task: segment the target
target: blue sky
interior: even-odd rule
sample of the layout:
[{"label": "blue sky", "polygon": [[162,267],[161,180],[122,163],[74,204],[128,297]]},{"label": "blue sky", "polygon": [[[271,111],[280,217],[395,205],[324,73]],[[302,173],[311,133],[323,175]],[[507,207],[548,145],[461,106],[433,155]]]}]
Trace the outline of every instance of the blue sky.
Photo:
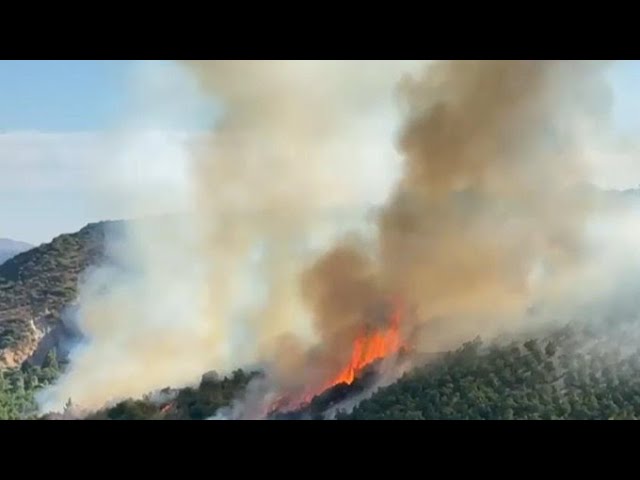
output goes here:
[{"label": "blue sky", "polygon": [[[186,73],[179,69],[175,63],[167,61],[104,61],[96,60],[70,61],[0,61],[0,132],[22,130],[52,132],[85,131],[98,131],[113,128],[131,111],[139,107],[140,90],[171,88],[172,83],[185,82]],[[161,120],[159,114],[149,122],[157,127],[162,121],[175,128],[201,126],[208,124],[211,114],[209,105],[190,105],[180,119],[165,118]],[[155,70],[153,76],[171,80],[165,83],[152,81],[151,77],[145,77],[145,84],[135,81],[149,69]]]},{"label": "blue sky", "polygon": [[0,131],[23,130],[50,131],[87,131],[109,128],[116,122],[126,107],[127,99],[127,84],[133,72],[134,62],[130,61],[0,61]]},{"label": "blue sky", "polygon": [[[54,168],[58,167],[54,150],[75,150],[73,144],[68,148],[63,145],[64,141],[42,142],[37,133],[62,133],[91,132],[105,130],[116,124],[127,104],[127,86],[136,65],[130,61],[0,61],[0,135],[6,138],[17,132],[32,132],[20,145],[13,148],[6,141],[0,144],[0,237],[20,238],[35,243],[48,240],[57,233],[75,229],[91,217],[86,206],[83,188],[71,179],[61,185],[52,184],[24,188],[31,180],[50,165]],[[25,144],[30,144],[34,154],[33,165],[26,160]],[[79,163],[84,159],[76,158]]]},{"label": "blue sky", "polygon": [[[59,233],[77,230],[88,222],[120,215],[124,210],[103,208],[94,198],[90,177],[96,173],[95,165],[111,163],[113,153],[99,135],[127,126],[171,130],[191,130],[209,126],[214,116],[215,108],[196,95],[193,79],[171,62],[105,61],[0,61],[0,236],[36,243],[47,241]],[[640,128],[640,95],[636,93],[640,84],[640,61],[617,63],[611,76],[612,84],[617,95],[614,103],[616,123],[621,132],[633,138]],[[630,177],[633,184],[636,177],[621,170],[618,178]],[[634,169],[635,161],[627,160],[625,168]],[[152,158],[147,165],[158,165],[160,159]],[[640,167],[636,180],[634,184],[640,184]]]},{"label": "blue sky", "polygon": [[617,127],[629,134],[636,134],[640,126],[640,61],[621,61],[612,69],[611,80],[611,84],[615,94],[617,94],[614,99],[614,110]]}]

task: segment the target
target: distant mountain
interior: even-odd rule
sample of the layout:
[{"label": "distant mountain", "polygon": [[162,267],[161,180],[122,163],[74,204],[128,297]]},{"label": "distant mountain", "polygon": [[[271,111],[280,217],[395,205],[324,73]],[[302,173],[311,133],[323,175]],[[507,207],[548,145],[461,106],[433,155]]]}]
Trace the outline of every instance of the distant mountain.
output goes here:
[{"label": "distant mountain", "polygon": [[4,263],[7,260],[18,254],[33,248],[33,245],[26,243],[4,238],[0,238],[0,264]]}]

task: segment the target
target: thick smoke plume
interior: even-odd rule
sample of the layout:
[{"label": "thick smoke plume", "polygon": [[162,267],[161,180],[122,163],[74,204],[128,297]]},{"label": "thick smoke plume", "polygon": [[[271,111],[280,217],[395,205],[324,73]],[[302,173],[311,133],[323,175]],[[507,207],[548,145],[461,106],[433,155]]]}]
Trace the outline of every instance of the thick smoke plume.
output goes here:
[{"label": "thick smoke plume", "polygon": [[[110,400],[195,381],[202,372],[260,363],[268,369],[270,383],[249,390],[277,394],[318,389],[332,380],[349,359],[354,342],[361,335],[389,328],[395,311],[402,309],[401,336],[406,347],[435,351],[482,332],[484,336],[521,326],[532,306],[562,298],[587,259],[584,230],[592,207],[582,155],[586,137],[607,118],[607,91],[598,62],[505,61],[437,62],[398,79],[421,62],[186,62],[204,92],[219,99],[225,111],[213,133],[193,147],[191,171],[192,215],[177,221],[141,222],[130,229],[128,242],[113,256],[128,269],[101,268],[88,277],[81,296],[79,322],[88,340],[73,356],[71,367],[61,381],[42,398],[44,409],[70,399],[92,409]],[[384,145],[371,121],[381,114],[380,99],[389,97],[396,85],[404,119],[396,147],[403,160],[399,181],[387,163],[374,164]],[[325,221],[322,213],[384,200],[391,184],[396,186],[376,217],[374,238],[359,234],[335,239],[336,221]],[[318,256],[307,242],[324,234],[335,243]],[[388,139],[398,133],[385,124]]]},{"label": "thick smoke plume", "polygon": [[[40,397],[42,409],[60,408],[69,397],[78,405],[93,409],[118,398],[137,396],[168,385],[178,386],[197,381],[203,372],[213,369],[220,371],[255,364],[274,357],[274,347],[287,333],[301,352],[315,337],[300,299],[298,274],[309,264],[312,251],[324,248],[337,233],[355,225],[366,229],[366,206],[383,200],[394,179],[392,150],[393,119],[390,115],[393,87],[401,73],[421,62],[187,62],[203,94],[218,100],[223,109],[220,120],[212,132],[177,142],[168,136],[163,140],[176,152],[175,157],[189,157],[187,174],[190,209],[188,215],[133,222],[126,226],[125,241],[110,245],[111,262],[88,273],[81,287],[77,320],[85,339],[72,354],[70,367],[60,382]],[[145,200],[145,204],[166,203],[163,189]]]},{"label": "thick smoke plume", "polygon": [[435,322],[443,327],[426,329],[427,341],[440,348],[461,335],[488,332],[504,323],[517,321],[539,294],[534,274],[541,273],[540,283],[547,289],[557,288],[565,273],[573,271],[582,261],[585,220],[591,209],[590,199],[584,187],[590,176],[581,157],[586,135],[601,125],[607,114],[607,91],[600,64],[587,62],[518,61],[446,62],[431,68],[424,76],[404,82],[400,87],[408,118],[398,144],[405,160],[402,180],[380,219],[380,282],[419,309],[419,322]]},{"label": "thick smoke plume", "polygon": [[348,361],[353,345],[362,332],[384,328],[390,317],[384,303],[402,302],[414,313],[403,315],[402,334],[409,347],[436,351],[478,334],[488,336],[523,326],[528,311],[538,303],[555,302],[569,294],[568,279],[575,279],[589,261],[585,240],[586,221],[593,207],[589,188],[585,188],[589,177],[582,156],[586,135],[607,119],[607,91],[599,63],[523,62],[444,62],[431,67],[421,76],[405,79],[399,87],[407,118],[397,145],[404,159],[403,174],[389,202],[382,209],[378,223],[378,249],[371,251],[343,242],[323,256],[302,276],[302,296],[313,313],[314,326],[321,339],[318,347],[292,362],[297,368],[287,371],[288,377],[322,385]]},{"label": "thick smoke plume", "polygon": [[358,197],[368,196],[356,190],[364,183],[356,177],[367,173],[366,156],[376,155],[374,148],[361,149],[357,142],[373,141],[372,147],[381,145],[370,137],[359,137],[358,131],[367,115],[373,115],[398,75],[399,69],[411,65],[389,62],[235,62],[188,62],[189,66],[196,75],[205,91],[221,97],[225,113],[208,145],[196,155],[195,174],[199,208],[210,228],[205,233],[207,256],[215,267],[209,285],[219,287],[222,282],[230,291],[210,293],[212,317],[222,318],[230,307],[224,304],[243,294],[232,291],[241,285],[238,275],[256,241],[263,240],[266,304],[249,316],[245,334],[256,339],[257,344],[249,347],[250,355],[270,348],[274,340],[285,334],[305,334],[304,311],[299,301],[298,275],[305,262],[304,239],[319,234],[318,216],[322,212],[357,207]]}]

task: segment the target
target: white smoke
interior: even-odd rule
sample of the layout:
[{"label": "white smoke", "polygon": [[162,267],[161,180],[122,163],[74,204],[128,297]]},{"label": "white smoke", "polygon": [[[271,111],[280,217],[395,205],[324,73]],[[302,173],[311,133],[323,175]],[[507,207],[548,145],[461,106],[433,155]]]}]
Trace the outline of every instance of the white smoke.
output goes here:
[{"label": "white smoke", "polygon": [[[402,172],[393,146],[400,123],[393,100],[394,87],[403,74],[423,62],[197,62],[189,64],[199,83],[175,81],[169,69],[162,78],[152,70],[142,72],[142,83],[154,80],[138,107],[143,113],[115,135],[116,145],[111,168],[103,180],[111,195],[106,199],[134,218],[171,212],[180,214],[129,223],[124,243],[110,245],[112,262],[90,271],[81,287],[77,325],[87,339],[72,352],[69,369],[57,384],[41,393],[40,404],[43,410],[59,409],[70,398],[81,407],[96,408],[120,398],[133,397],[168,386],[177,387],[197,381],[203,372],[213,369],[222,372],[278,357],[285,363],[303,358],[296,349],[304,349],[315,340],[311,319],[299,298],[299,273],[347,232],[355,231],[373,241],[377,227],[370,221],[371,209],[386,202]],[[509,120],[523,118],[513,115],[502,91],[493,91],[498,108],[489,125],[465,122],[468,118],[485,121],[487,104],[477,99],[473,79],[456,77],[463,89],[463,99],[475,108],[474,117],[454,102],[451,125],[461,122],[471,132],[488,132],[487,140],[473,137],[471,145],[483,149],[489,165],[505,145],[522,154],[523,164],[514,165],[504,158],[484,185],[498,200],[523,197],[517,186],[534,187],[524,209],[562,231],[565,220],[577,223],[576,234],[582,240],[582,219],[567,218],[566,212],[584,212],[570,203],[564,210],[539,192],[564,193],[563,178],[554,177],[554,169],[566,158],[544,157],[544,168],[503,133],[503,127],[519,131]],[[531,300],[544,301],[551,313],[569,315],[596,293],[602,293],[639,258],[634,247],[638,225],[632,215],[611,216],[616,225],[601,223],[587,237],[589,261],[555,275],[554,288],[544,288],[548,265],[522,269],[525,295],[517,296],[517,308]],[[427,259],[437,261],[439,270],[422,268],[406,248],[392,248],[391,266],[405,265],[414,275],[410,277],[398,268],[394,280],[418,278],[431,281],[433,300],[445,312],[457,314],[456,308],[469,307],[461,333],[484,328],[477,323],[478,304],[490,312],[497,304],[488,293],[504,294],[502,271],[497,272],[493,290],[474,280],[466,306],[457,290],[443,302],[447,267],[421,245],[404,242]],[[179,133],[148,127],[148,118],[190,116],[213,95],[223,110],[213,132]],[[451,236],[439,236],[440,226],[433,224],[438,247],[460,263],[472,259],[480,279],[495,264],[472,255],[472,239],[459,237],[465,222],[455,223],[445,207],[441,212]],[[246,398],[220,413],[218,418],[260,417],[267,398],[278,396],[269,382],[253,382]],[[520,259],[537,228],[525,223],[520,232],[517,219],[506,265]],[[505,252],[491,227],[505,227],[488,213],[488,227],[479,229],[490,252],[498,257]],[[472,150],[446,142],[441,146],[463,155],[474,170],[478,164]],[[580,140],[579,149],[571,152],[570,163],[559,175],[572,173],[573,161],[580,163],[588,145]],[[429,300],[420,282],[407,281],[406,290],[417,298]],[[534,81],[544,108],[555,114],[555,105]],[[283,334],[301,340],[289,343],[291,350],[278,350]],[[524,120],[536,119],[541,104],[524,102],[536,114]],[[454,133],[442,130],[432,136],[458,139]],[[416,103],[418,121],[430,111]],[[398,198],[398,213],[413,215]],[[426,224],[426,214],[418,213],[415,224]],[[446,154],[435,167],[449,168]],[[512,166],[519,185],[503,166]],[[424,164],[432,163],[431,151],[425,152]],[[447,280],[455,286],[463,284],[453,275]],[[412,96],[423,102],[418,87]],[[189,111],[181,112],[182,98]],[[538,175],[543,186],[534,183]]]},{"label": "white smoke", "polygon": [[[313,341],[309,318],[297,300],[297,274],[317,252],[326,249],[336,237],[354,229],[370,236],[368,217],[371,208],[385,200],[399,168],[393,146],[396,117],[393,105],[393,86],[412,63],[286,62],[276,67],[268,62],[251,64],[255,77],[245,78],[223,62],[211,67],[221,70],[221,78],[232,80],[213,92],[222,106],[230,110],[212,136],[199,130],[184,133],[167,130],[163,119],[191,115],[197,105],[211,103],[210,95],[202,96],[184,71],[161,66],[162,77],[153,68],[143,69],[138,80],[153,87],[145,90],[134,117],[113,135],[113,162],[101,172],[101,183],[110,194],[99,200],[118,207],[128,217],[146,217],[168,212],[179,214],[130,222],[123,240],[109,246],[111,261],[88,272],[80,290],[77,324],[86,339],[70,354],[70,366],[58,383],[42,392],[39,398],[42,411],[59,410],[68,399],[85,408],[98,408],[110,401],[139,395],[168,386],[174,387],[196,382],[204,371],[215,369],[222,372],[259,360],[272,340],[282,333],[294,333]],[[337,126],[310,138],[306,122],[317,114],[300,107],[321,107],[323,123]],[[278,109],[291,92],[312,99],[317,92],[320,102]],[[327,79],[326,88],[316,92],[310,76]],[[265,78],[271,90],[260,88]],[[183,99],[188,111],[179,110]],[[342,100],[357,97],[353,104]],[[254,102],[247,109],[245,99]]]}]

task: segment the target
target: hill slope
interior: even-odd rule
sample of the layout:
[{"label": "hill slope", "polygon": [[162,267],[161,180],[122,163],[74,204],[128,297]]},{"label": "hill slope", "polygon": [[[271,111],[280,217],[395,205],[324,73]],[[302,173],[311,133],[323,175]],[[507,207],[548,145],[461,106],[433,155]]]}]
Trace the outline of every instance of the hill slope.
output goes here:
[{"label": "hill slope", "polygon": [[[351,385],[340,384],[319,395],[298,412],[273,415],[274,419],[315,419],[334,418],[326,414],[338,408],[335,418],[342,420],[449,420],[472,419],[640,419],[640,372],[639,321],[628,318],[620,322],[592,324],[577,323],[558,329],[551,334],[499,344],[493,343],[485,345],[478,339],[443,355],[410,372],[391,385],[380,388],[348,413],[339,410],[340,403],[362,393],[369,381],[364,377]],[[167,389],[148,395],[141,399],[129,399],[90,415],[91,419],[133,420],[138,419],[198,419],[211,418],[235,399],[241,397],[249,381],[260,374],[237,371],[227,378],[205,375],[200,385],[178,390]],[[35,370],[41,376],[49,370]]]},{"label": "hill slope", "polygon": [[[605,327],[609,339],[614,331],[616,339],[604,348],[602,344],[603,332],[592,332],[586,327],[563,329],[553,334],[508,344],[484,346],[472,343],[408,374],[389,387],[382,388],[349,413],[342,412],[336,416],[341,419],[371,419],[394,418],[416,419],[503,418],[640,418],[640,379],[639,322],[624,317]],[[65,308],[75,302],[79,280],[86,267],[99,263],[104,256],[105,234],[122,228],[123,222],[103,222],[89,225],[76,233],[59,236],[51,242],[22,253],[0,265],[0,393],[9,391],[12,399],[3,406],[0,394],[0,419],[3,408],[15,416],[29,406],[31,389],[51,381],[55,375],[52,369],[31,371],[25,360],[45,357],[47,352],[39,349],[66,328],[62,320]],[[215,414],[217,408],[230,402],[231,390],[238,394],[247,378],[239,376],[237,382],[206,383],[202,399],[191,388],[180,395],[179,418],[199,418]],[[130,409],[136,419],[152,411],[152,418],[174,418],[175,410],[159,410],[156,402],[144,399],[121,406],[117,412],[104,411],[100,414],[107,418],[126,418]],[[353,394],[343,385],[313,401],[299,418],[319,418],[338,401]],[[620,193],[633,206],[637,205],[637,191]],[[153,402],[153,408],[144,407],[145,402]],[[624,344],[624,353],[616,350]]]},{"label": "hill slope", "polygon": [[34,353],[41,339],[54,330],[62,327],[62,315],[64,308],[76,301],[78,281],[82,272],[90,265],[98,263],[104,254],[104,238],[108,229],[114,229],[122,224],[118,222],[102,222],[88,225],[77,233],[60,235],[51,242],[19,254],[0,265],[0,368],[19,365]]},{"label": "hill slope", "polygon": [[[358,420],[402,419],[412,420],[427,419],[441,420],[484,419],[640,419],[640,350],[638,346],[638,325],[635,320],[603,328],[583,327],[566,328],[546,337],[502,345],[482,346],[479,341],[469,343],[454,352],[450,352],[441,360],[414,370],[389,387],[381,389],[355,407],[350,414],[338,413],[336,418]],[[615,329],[614,339],[611,343],[601,340],[609,327]],[[617,341],[623,336],[629,336],[628,341]]]}]

